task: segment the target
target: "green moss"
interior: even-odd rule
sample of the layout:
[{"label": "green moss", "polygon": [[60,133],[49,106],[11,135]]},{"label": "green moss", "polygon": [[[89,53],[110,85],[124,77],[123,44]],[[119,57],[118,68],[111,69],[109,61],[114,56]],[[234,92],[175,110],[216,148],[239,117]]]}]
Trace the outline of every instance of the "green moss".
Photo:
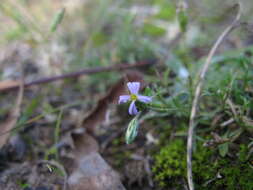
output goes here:
[{"label": "green moss", "polygon": [[153,172],[155,175],[155,179],[159,184],[160,186],[165,187],[179,186],[180,188],[180,178],[186,174],[186,162],[184,154],[185,156],[184,144],[182,140],[181,139],[177,139],[161,149],[159,153],[155,156],[155,164],[153,168],[152,167]]},{"label": "green moss", "polygon": [[[193,156],[193,170],[194,180],[195,186],[197,190],[217,190],[221,189],[232,190],[253,190],[253,181],[251,180],[253,175],[253,170],[249,162],[252,158],[248,155],[249,151],[246,145],[241,145],[240,149],[236,155],[235,154],[233,158],[229,157],[221,158],[216,150],[203,147],[199,142],[197,145],[197,150]],[[183,189],[183,181],[185,184],[186,178],[186,147],[184,141],[179,139],[176,139],[169,144],[161,148],[160,152],[155,155],[154,162],[153,171],[155,179],[161,187],[165,188],[169,188],[173,187],[179,189]]]},{"label": "green moss", "polygon": [[250,160],[252,160],[252,156],[248,156],[249,152],[247,146],[242,144],[238,153],[236,157],[236,159],[220,159],[216,167],[215,166],[216,171],[220,174],[221,178],[215,181],[209,185],[208,189],[214,190],[217,189],[238,190],[252,190],[253,188],[253,183],[252,179],[253,173],[253,169],[250,165]]},{"label": "green moss", "polygon": [[200,143],[199,143],[197,147],[197,151],[194,153],[193,158],[193,173],[195,182],[197,182],[196,187],[198,189],[204,188],[201,186],[209,180],[213,179],[216,174],[216,173],[215,169],[217,165],[217,161],[215,156],[215,151],[211,149],[203,147]]}]

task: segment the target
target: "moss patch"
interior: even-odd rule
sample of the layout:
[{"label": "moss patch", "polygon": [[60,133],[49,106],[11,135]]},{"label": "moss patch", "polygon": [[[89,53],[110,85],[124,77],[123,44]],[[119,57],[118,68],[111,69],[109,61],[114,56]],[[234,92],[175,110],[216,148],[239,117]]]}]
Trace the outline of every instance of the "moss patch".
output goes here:
[{"label": "moss patch", "polygon": [[176,186],[180,187],[181,186],[180,179],[181,178],[186,175],[186,163],[185,156],[181,156],[185,154],[185,150],[181,147],[184,147],[184,143],[181,139],[177,139],[161,149],[159,153],[155,156],[155,164],[152,170],[155,174],[155,179],[159,184],[162,187],[169,187]]},{"label": "moss patch", "polygon": [[[250,167],[250,160],[252,160],[252,156],[249,156],[249,150],[246,145],[241,145],[239,151],[232,157],[228,157],[223,158],[219,156],[216,149],[211,149],[204,147],[199,143],[197,145],[197,150],[193,156],[193,171],[195,186],[197,190],[206,190],[204,189],[213,190],[225,189],[228,190],[253,190],[253,181],[249,179],[251,179],[253,175],[253,170],[251,165]],[[160,152],[155,155],[154,161],[153,171],[155,176],[154,177],[158,184],[163,188],[172,188],[183,189],[186,182],[186,153],[184,140],[177,139],[172,141],[167,145],[161,148]]]}]

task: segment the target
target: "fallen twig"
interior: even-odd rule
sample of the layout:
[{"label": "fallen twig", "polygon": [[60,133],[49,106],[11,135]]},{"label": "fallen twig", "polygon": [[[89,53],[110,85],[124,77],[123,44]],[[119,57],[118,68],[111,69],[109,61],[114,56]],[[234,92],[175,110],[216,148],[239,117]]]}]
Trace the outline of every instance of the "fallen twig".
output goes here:
[{"label": "fallen twig", "polygon": [[194,130],[196,123],[195,125],[195,120],[198,104],[199,99],[205,76],[209,67],[211,63],[212,58],[220,44],[221,44],[227,35],[234,29],[239,26],[240,25],[238,25],[241,14],[241,8],[240,4],[236,4],[236,7],[238,7],[238,12],[235,19],[233,21],[223,32],[219,37],[211,49],[205,62],[200,73],[199,77],[195,91],[194,99],[193,100],[190,118],[189,125],[188,133],[187,146],[187,177],[189,188],[190,190],[194,190],[193,178],[192,173],[192,147]]},{"label": "fallen twig", "polygon": [[[118,64],[110,66],[104,67],[97,67],[93,68],[85,69],[78,71],[70,73],[63,74],[58,76],[54,76],[40,79],[33,81],[24,83],[24,87],[29,87],[29,86],[41,84],[48,83],[64,79],[69,78],[76,78],[86,74],[87,75],[101,72],[118,71],[136,68],[141,67],[148,66],[152,65],[156,63],[156,60],[148,60],[150,61],[146,61],[138,62],[134,64]],[[9,85],[3,84],[7,82],[6,81],[2,81],[1,83],[0,81],[0,91],[7,91],[13,89],[17,89],[19,86],[20,81],[7,81]]]}]

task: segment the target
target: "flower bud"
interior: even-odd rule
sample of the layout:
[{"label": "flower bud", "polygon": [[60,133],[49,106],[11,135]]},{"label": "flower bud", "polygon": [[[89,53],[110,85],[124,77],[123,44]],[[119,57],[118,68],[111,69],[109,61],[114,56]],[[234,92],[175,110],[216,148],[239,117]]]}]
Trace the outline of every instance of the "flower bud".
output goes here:
[{"label": "flower bud", "polygon": [[129,124],[127,129],[125,139],[126,139],[126,143],[128,144],[132,143],[136,136],[137,136],[138,132],[138,115],[132,119]]}]

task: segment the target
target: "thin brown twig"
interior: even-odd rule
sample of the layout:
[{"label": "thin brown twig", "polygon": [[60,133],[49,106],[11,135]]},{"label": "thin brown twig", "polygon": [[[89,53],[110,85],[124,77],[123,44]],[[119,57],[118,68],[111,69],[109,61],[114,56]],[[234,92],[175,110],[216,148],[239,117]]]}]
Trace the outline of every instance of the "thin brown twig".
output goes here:
[{"label": "thin brown twig", "polygon": [[[44,78],[29,82],[25,82],[24,85],[24,87],[29,87],[29,86],[41,84],[48,83],[68,78],[76,78],[86,74],[86,75],[93,74],[101,72],[118,71],[124,70],[137,68],[140,67],[148,66],[152,65],[156,63],[156,60],[147,60],[149,61],[144,61],[138,62],[134,64],[120,64],[104,67],[97,67],[86,69],[70,73],[63,74],[61,75]],[[1,89],[0,87],[0,91],[6,91],[16,89],[19,87],[19,83],[17,81],[17,84],[14,84],[8,87],[3,88]]]},{"label": "thin brown twig", "polygon": [[230,32],[234,29],[239,26],[240,25],[238,25],[241,14],[241,7],[239,3],[235,5],[238,7],[238,12],[235,19],[233,21],[223,32],[212,47],[204,64],[200,73],[200,74],[195,91],[194,99],[193,100],[190,118],[189,125],[188,133],[187,146],[187,175],[188,185],[190,190],[194,190],[193,176],[192,173],[192,150],[193,138],[194,130],[196,126],[195,119],[197,111],[198,104],[201,91],[204,81],[205,76],[209,67],[211,63],[212,58],[214,55],[216,51],[219,46]]}]

